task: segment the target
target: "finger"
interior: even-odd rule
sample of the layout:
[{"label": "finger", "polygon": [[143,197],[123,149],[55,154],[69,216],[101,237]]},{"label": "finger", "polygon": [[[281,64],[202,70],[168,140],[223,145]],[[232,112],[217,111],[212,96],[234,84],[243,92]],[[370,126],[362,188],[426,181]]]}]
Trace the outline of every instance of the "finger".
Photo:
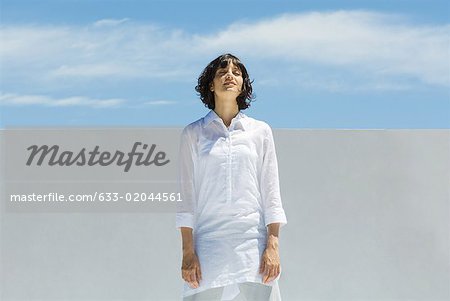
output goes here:
[{"label": "finger", "polygon": [[196,281],[198,281],[199,283],[200,279],[200,272],[198,267],[195,268],[195,273]]},{"label": "finger", "polygon": [[192,282],[193,287],[196,288],[199,286],[199,281],[196,275],[196,270],[193,270],[193,276],[194,280]]},{"label": "finger", "polygon": [[196,288],[200,287],[199,286],[198,282],[196,281],[193,282],[193,287]]},{"label": "finger", "polygon": [[199,280],[197,276],[196,270],[194,270],[193,273],[193,280],[196,284],[197,282],[198,284]]},{"label": "finger", "polygon": [[271,266],[268,270],[267,277],[267,281],[269,281],[273,275],[273,269]]},{"label": "finger", "polygon": [[259,272],[262,273],[264,272],[265,268],[265,261],[263,260],[261,260]]},{"label": "finger", "polygon": [[191,282],[195,282],[196,280],[195,274],[195,270],[190,270],[189,273],[188,281]]},{"label": "finger", "polygon": [[192,275],[191,273],[192,278],[191,278],[192,280],[191,281],[194,288],[197,288],[199,285],[199,280],[197,274],[197,269],[195,268],[193,269],[192,270]]},{"label": "finger", "polygon": [[191,270],[189,274],[188,280],[188,284],[193,288],[197,288],[198,287],[198,283],[196,279],[195,270]]},{"label": "finger", "polygon": [[269,274],[269,268],[266,264],[265,269],[263,275],[263,282],[265,283],[267,282],[270,275]]},{"label": "finger", "polygon": [[277,273],[277,266],[274,266],[271,270],[271,277],[275,277]]},{"label": "finger", "polygon": [[189,274],[189,271],[187,270],[183,270],[182,273],[182,278],[186,281],[190,281],[189,276],[190,278]]},{"label": "finger", "polygon": [[278,275],[277,272],[277,267],[274,267],[271,272],[270,274],[270,278],[269,281],[270,281],[274,280],[277,276]]},{"label": "finger", "polygon": [[267,279],[267,277],[265,274],[263,277],[263,283],[266,283]]},{"label": "finger", "polygon": [[190,274],[188,270],[186,271],[185,272],[185,279],[188,283],[189,282],[191,281],[190,276]]},{"label": "finger", "polygon": [[273,267],[269,268],[267,276],[267,282],[270,282],[274,277],[275,271]]},{"label": "finger", "polygon": [[264,264],[264,275],[268,276],[270,272],[270,265],[266,264]]}]

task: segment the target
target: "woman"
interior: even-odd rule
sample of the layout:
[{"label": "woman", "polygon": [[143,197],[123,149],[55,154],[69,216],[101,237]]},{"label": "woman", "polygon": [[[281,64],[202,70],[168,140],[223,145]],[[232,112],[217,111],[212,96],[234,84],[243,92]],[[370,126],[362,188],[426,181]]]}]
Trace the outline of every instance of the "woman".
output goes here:
[{"label": "woman", "polygon": [[210,62],[199,77],[196,89],[202,101],[210,110],[206,116],[186,126],[181,135],[179,175],[179,186],[182,202],[177,203],[176,226],[181,229],[183,254],[182,267],[182,277],[185,281],[183,295],[185,301],[200,300],[281,300],[278,288],[278,280],[281,271],[278,244],[279,228],[287,223],[280,196],[277,161],[274,142],[271,129],[266,123],[247,116],[241,112],[249,107],[252,99],[252,85],[245,67],[238,58],[230,54],[224,54]]}]

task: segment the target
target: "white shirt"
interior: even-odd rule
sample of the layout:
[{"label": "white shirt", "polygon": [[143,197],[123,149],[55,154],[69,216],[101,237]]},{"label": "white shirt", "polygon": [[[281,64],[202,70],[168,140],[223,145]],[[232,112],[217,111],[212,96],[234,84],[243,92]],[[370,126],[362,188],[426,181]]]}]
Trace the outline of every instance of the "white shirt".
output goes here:
[{"label": "white shirt", "polygon": [[[225,291],[236,293],[237,284],[243,282],[253,282],[262,283],[262,276],[259,272],[260,260],[266,246],[267,236],[267,225],[271,223],[280,223],[282,227],[287,221],[281,202],[276,152],[271,128],[267,123],[251,118],[240,112],[233,118],[228,129],[219,116],[212,109],[206,116],[186,126],[181,135],[178,181],[182,202],[177,202],[176,227],[189,227],[193,229],[194,245],[200,263],[202,278],[197,289],[193,289],[185,282],[182,296],[188,296],[215,287],[226,286]],[[270,283],[278,281],[279,277]]]}]

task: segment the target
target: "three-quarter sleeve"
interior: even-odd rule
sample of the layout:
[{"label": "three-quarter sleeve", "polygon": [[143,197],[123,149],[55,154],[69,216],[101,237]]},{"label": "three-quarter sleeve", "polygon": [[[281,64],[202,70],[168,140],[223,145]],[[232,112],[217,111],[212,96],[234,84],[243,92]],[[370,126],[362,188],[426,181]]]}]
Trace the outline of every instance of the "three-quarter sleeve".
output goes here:
[{"label": "three-quarter sleeve", "polygon": [[260,186],[265,223],[266,226],[272,223],[280,223],[280,226],[284,226],[287,222],[286,216],[282,205],[280,192],[278,168],[275,145],[271,128],[267,125],[265,133],[263,148],[263,155],[260,179]]},{"label": "three-quarter sleeve", "polygon": [[177,181],[178,192],[180,193],[181,202],[176,202],[176,228],[185,227],[189,227],[194,229],[195,212],[196,202],[195,198],[194,181],[194,145],[189,128],[187,126],[182,132],[180,140],[179,157]]}]

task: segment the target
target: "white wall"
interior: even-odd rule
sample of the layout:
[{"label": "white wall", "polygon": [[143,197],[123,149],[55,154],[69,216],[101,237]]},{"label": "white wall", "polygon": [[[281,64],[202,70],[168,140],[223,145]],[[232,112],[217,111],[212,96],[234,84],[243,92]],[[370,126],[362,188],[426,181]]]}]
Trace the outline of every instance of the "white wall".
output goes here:
[{"label": "white wall", "polygon": [[[283,272],[280,283],[283,300],[450,300],[450,130],[274,130],[279,162],[283,202],[289,223],[282,229],[280,247]],[[174,215],[169,213],[15,213],[2,211],[0,216],[1,278],[1,300],[179,300],[182,284],[180,274],[181,253],[180,236],[174,226]]]}]

